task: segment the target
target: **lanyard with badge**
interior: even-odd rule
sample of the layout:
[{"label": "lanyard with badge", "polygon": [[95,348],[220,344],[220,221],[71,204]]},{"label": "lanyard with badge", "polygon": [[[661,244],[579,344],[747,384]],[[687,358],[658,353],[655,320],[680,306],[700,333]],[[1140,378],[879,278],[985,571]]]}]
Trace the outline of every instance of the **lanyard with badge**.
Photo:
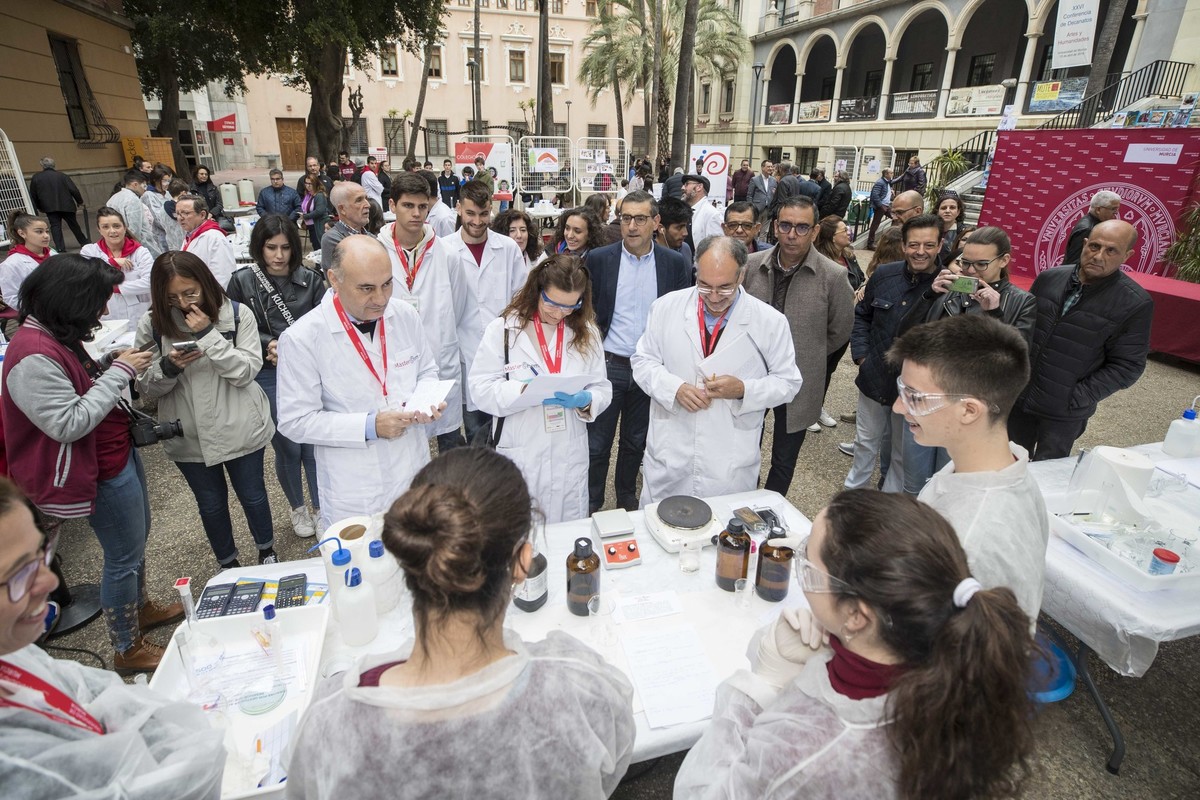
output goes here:
[{"label": "lanyard with badge", "polygon": [[[534,325],[543,359],[550,374],[557,374],[561,371],[563,360],[564,333],[565,321],[561,319],[556,325],[556,337],[555,354],[552,359],[544,331],[540,316]],[[566,430],[566,410],[564,406],[558,405],[543,405],[544,423],[546,432],[551,433]]]},{"label": "lanyard with badge", "polygon": [[369,354],[362,342],[360,332],[353,326],[344,310],[339,297],[335,295],[333,303],[337,315],[360,358],[380,386],[382,391],[385,409],[393,410],[390,399],[388,395],[387,378],[388,370],[386,336],[385,331],[384,320],[381,316],[377,321],[383,367],[383,378],[381,379],[373,364]]},{"label": "lanyard with badge", "polygon": [[406,249],[402,246],[399,240],[395,223],[393,223],[393,241],[406,278],[406,285],[411,296],[410,304],[418,311],[418,301],[415,295],[411,295],[416,278],[429,251],[436,241],[436,237],[431,237],[429,241],[419,254],[414,252],[414,264],[410,267]]},{"label": "lanyard with badge", "polygon": [[0,661],[0,683],[7,683],[34,695],[41,695],[41,700],[33,699],[32,704],[21,702],[10,697],[0,697],[0,706],[20,708],[59,723],[68,725],[97,734],[105,734],[104,726],[90,713],[58,688],[21,668],[4,661]]},{"label": "lanyard with badge", "polygon": [[715,322],[711,336],[707,331],[705,323],[705,309],[702,298],[698,298],[698,321],[702,352],[705,358],[709,357],[715,349],[721,332],[732,305],[726,309]]}]

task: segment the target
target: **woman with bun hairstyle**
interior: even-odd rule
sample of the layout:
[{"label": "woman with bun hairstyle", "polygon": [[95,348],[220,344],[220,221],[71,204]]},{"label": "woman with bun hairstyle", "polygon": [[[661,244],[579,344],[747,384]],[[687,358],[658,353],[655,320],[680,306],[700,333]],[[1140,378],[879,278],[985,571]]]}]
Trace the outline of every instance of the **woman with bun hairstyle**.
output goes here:
[{"label": "woman with bun hairstyle", "polygon": [[[496,448],[515,462],[524,474],[535,503],[550,523],[585,518],[588,514],[588,424],[610,405],[613,389],[607,377],[600,334],[594,319],[589,275],[578,258],[560,254],[551,256],[530,272],[524,285],[501,315],[486,327],[469,374],[470,395],[482,410],[495,418],[494,426],[502,431]],[[588,376],[585,388],[573,394],[558,393],[533,409],[517,406],[527,384],[538,374]]]},{"label": "woman with bun hairstyle", "polygon": [[533,558],[529,537],[534,521],[529,493],[516,465],[489,448],[468,447],[451,450],[424,466],[384,517],[383,542],[400,564],[413,601],[414,639],[395,653],[366,655],[350,670],[321,683],[294,736],[286,792],[294,800],[358,797],[427,798],[502,797],[559,800],[607,797],[614,791],[631,761],[633,744],[632,688],[621,672],[571,636],[555,630],[544,641],[528,644],[502,626],[514,585],[524,580]]},{"label": "woman with bun hairstyle", "polygon": [[794,543],[798,576],[810,609],[790,609],[760,633],[753,673],[739,672],[719,687],[712,724],[686,758],[676,777],[674,798],[779,797],[832,798],[987,798],[1017,796],[1029,772],[1032,708],[1027,692],[1032,647],[1028,620],[1008,588],[983,589],[969,573],[967,558],[951,525],[931,508],[905,495],[860,489],[840,492],[814,521],[809,536]]}]

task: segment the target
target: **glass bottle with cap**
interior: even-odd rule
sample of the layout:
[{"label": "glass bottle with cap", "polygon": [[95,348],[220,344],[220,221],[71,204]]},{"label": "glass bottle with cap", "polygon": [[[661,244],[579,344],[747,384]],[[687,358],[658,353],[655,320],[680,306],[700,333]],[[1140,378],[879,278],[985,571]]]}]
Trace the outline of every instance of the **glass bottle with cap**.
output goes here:
[{"label": "glass bottle with cap", "polygon": [[524,581],[516,586],[514,592],[513,602],[516,607],[527,612],[536,611],[544,605],[548,597],[548,585],[547,560],[546,556],[535,548],[528,572]]},{"label": "glass bottle with cap", "polygon": [[571,613],[580,616],[589,616],[588,601],[600,593],[600,559],[593,549],[591,539],[581,537],[575,540],[574,549],[567,559],[567,605]]},{"label": "glass bottle with cap", "polygon": [[752,541],[742,521],[737,518],[731,518],[718,538],[717,549],[716,580],[717,586],[726,591],[734,592],[736,580],[747,578]]},{"label": "glass bottle with cap", "polygon": [[777,603],[785,599],[788,593],[795,553],[791,547],[771,543],[785,538],[785,532],[779,527],[772,527],[768,533],[767,537],[759,548],[755,584],[755,591],[762,599]]}]

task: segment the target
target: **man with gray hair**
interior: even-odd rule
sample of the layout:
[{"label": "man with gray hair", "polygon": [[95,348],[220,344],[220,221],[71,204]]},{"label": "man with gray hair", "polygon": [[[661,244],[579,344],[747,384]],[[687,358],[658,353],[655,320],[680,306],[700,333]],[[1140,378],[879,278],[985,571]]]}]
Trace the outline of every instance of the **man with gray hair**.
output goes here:
[{"label": "man with gray hair", "polygon": [[29,189],[30,197],[36,213],[44,213],[48,218],[54,249],[60,253],[65,251],[65,243],[62,231],[62,224],[65,220],[81,248],[89,243],[79,225],[76,215],[77,206],[83,204],[81,193],[71,178],[65,174],[57,171],[54,159],[47,156],[40,160],[42,171],[31,178]]},{"label": "man with gray hair", "polygon": [[322,272],[326,271],[332,263],[334,250],[342,240],[353,235],[369,235],[366,229],[370,215],[370,202],[364,188],[360,184],[347,180],[335,184],[328,199],[336,211],[339,220],[332,228],[324,233],[321,238]]},{"label": "man with gray hair", "polygon": [[1062,264],[1069,265],[1078,265],[1084,244],[1097,224],[1116,218],[1120,210],[1121,199],[1114,191],[1100,190],[1091,199],[1088,212],[1077,222],[1070,232]]},{"label": "man with gray hair", "polygon": [[202,196],[184,193],[176,202],[176,218],[184,232],[185,237],[182,249],[198,256],[208,267],[222,287],[226,287],[236,267],[236,255],[221,226],[210,217],[207,204]]},{"label": "man with gray hair", "polygon": [[665,294],[651,305],[646,328],[631,360],[634,380],[650,397],[652,405],[643,472],[642,507],[674,495],[708,496],[754,490],[758,482],[761,458],[760,437],[765,410],[789,402],[802,387],[787,319],[778,311],[742,290],[748,255],[744,243],[730,237],[721,236],[704,239],[697,248],[696,286]]},{"label": "man with gray hair", "polygon": [[269,174],[270,184],[259,193],[256,205],[256,211],[260,217],[269,214],[281,214],[293,222],[299,219],[301,211],[301,199],[295,190],[290,187],[285,186],[283,172],[278,169],[272,169]]}]

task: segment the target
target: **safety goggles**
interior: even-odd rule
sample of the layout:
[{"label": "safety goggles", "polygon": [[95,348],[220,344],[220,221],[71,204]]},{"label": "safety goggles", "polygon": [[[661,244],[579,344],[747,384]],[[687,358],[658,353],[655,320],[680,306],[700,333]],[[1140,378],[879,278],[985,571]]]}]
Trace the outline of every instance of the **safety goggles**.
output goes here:
[{"label": "safety goggles", "polygon": [[848,595],[854,595],[858,594],[846,582],[818,568],[807,559],[807,548],[810,537],[806,536],[800,543],[795,559],[795,568],[800,585],[804,591],[814,593],[832,593]]},{"label": "safety goggles", "polygon": [[[952,404],[965,399],[971,398],[984,402],[980,398],[966,394],[925,393],[913,390],[904,383],[902,378],[898,376],[896,382],[900,398],[908,414],[915,417],[923,417],[935,413]],[[999,413],[999,409],[995,404],[985,403],[992,413]]]},{"label": "safety goggles", "polygon": [[551,300],[543,290],[540,295],[543,302],[552,309],[563,310],[563,311],[572,312],[581,308],[583,303],[582,298],[579,301],[572,305],[565,305],[557,303]]},{"label": "safety goggles", "polygon": [[38,555],[23,565],[5,582],[0,585],[7,587],[8,598],[11,603],[18,603],[26,596],[41,566],[49,567],[52,561],[57,543],[57,531],[48,537],[43,539]]}]

